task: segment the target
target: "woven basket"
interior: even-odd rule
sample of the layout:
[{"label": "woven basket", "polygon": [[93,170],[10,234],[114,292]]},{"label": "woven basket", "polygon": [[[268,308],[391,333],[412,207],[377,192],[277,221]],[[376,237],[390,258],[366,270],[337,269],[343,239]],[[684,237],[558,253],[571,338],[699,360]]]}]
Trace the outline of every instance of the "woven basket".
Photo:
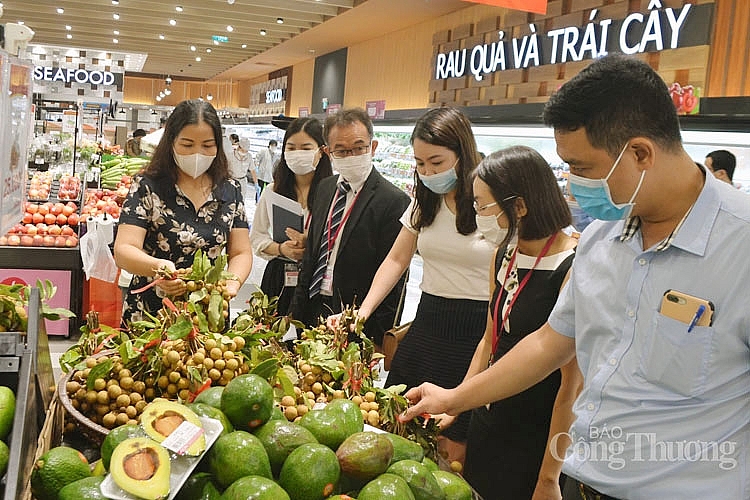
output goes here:
[{"label": "woven basket", "polygon": [[58,399],[67,413],[72,417],[80,433],[87,438],[98,445],[102,443],[109,431],[108,429],[94,422],[74,408],[68,396],[66,386],[67,382],[71,381],[76,371],[72,369],[66,376],[61,378],[57,389]]}]

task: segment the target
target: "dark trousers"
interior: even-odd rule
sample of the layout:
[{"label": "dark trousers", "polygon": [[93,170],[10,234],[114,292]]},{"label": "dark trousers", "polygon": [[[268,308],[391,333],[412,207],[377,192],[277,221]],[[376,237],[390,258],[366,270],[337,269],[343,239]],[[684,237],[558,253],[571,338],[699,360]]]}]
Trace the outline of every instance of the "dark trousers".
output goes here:
[{"label": "dark trousers", "polygon": [[618,500],[617,498],[601,493],[575,479],[568,477],[565,482],[565,485],[562,493],[563,500]]}]

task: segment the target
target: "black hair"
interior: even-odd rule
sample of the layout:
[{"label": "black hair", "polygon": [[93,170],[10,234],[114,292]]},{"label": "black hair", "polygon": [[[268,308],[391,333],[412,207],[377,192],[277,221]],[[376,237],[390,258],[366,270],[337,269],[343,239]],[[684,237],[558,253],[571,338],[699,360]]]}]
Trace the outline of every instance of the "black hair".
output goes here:
[{"label": "black hair", "polygon": [[287,141],[290,137],[302,131],[310,136],[321,149],[321,156],[314,174],[308,195],[307,204],[308,210],[312,207],[318,184],[323,179],[333,174],[329,156],[323,152],[322,148],[325,144],[321,122],[313,117],[302,117],[294,120],[288,124],[284,137],[281,156],[274,172],[274,191],[290,199],[297,200],[296,185],[296,177],[286,163],[285,152]]},{"label": "black hair", "polygon": [[[573,223],[569,208],[550,166],[544,158],[534,149],[524,146],[514,146],[491,153],[477,167],[475,175],[488,185],[494,199],[505,214],[509,222],[509,231],[504,241],[499,246],[506,246],[518,228],[518,238],[526,240],[535,240],[545,238]],[[518,198],[523,198],[527,211],[519,230],[516,203]]]},{"label": "black hair", "polygon": [[368,132],[370,141],[373,137],[373,125],[369,116],[365,110],[361,108],[350,108],[344,109],[326,117],[324,129],[324,136],[327,144],[331,129],[337,126],[349,126],[357,122],[362,123],[366,128]]},{"label": "black hair", "polygon": [[173,150],[176,139],[182,129],[187,126],[204,122],[212,128],[217,150],[216,157],[207,172],[215,186],[229,178],[228,165],[223,149],[222,133],[220,120],[213,106],[206,101],[195,99],[193,100],[185,100],[178,104],[168,118],[161,140],[155,149],[150,162],[144,170],[144,174],[156,179],[170,181],[173,186],[177,181],[179,168],[175,161]]},{"label": "black hair", "polygon": [[143,129],[139,129],[141,128],[137,129],[133,132],[133,137],[135,138],[139,137],[143,137],[147,135],[147,132]]},{"label": "black hair", "polygon": [[231,133],[229,137],[231,142],[234,143],[236,143],[240,141],[238,134],[234,133]]},{"label": "black hair", "polygon": [[[458,108],[443,107],[430,110],[419,118],[411,136],[411,145],[417,139],[433,145],[445,147],[454,152],[458,160],[455,168],[458,178],[455,189],[456,209],[456,228],[459,233],[465,235],[473,233],[477,228],[473,205],[472,174],[480,158],[469,120]],[[440,207],[442,195],[434,193],[424,185],[415,168],[414,181],[416,203],[410,217],[413,227],[418,230],[432,224]]]},{"label": "black hair", "polygon": [[269,148],[271,146],[276,146],[278,144],[276,140],[275,139],[271,139],[268,144]]},{"label": "black hair", "polygon": [[732,180],[736,165],[736,156],[727,150],[717,150],[708,154],[706,157],[712,159],[712,163],[711,167],[714,172],[718,170],[724,170],[726,173],[730,181]]},{"label": "black hair", "polygon": [[565,84],[551,96],[544,109],[543,118],[546,125],[561,131],[575,131],[583,127],[589,141],[593,147],[606,150],[612,157],[616,157],[628,141],[636,136],[649,138],[668,151],[675,152],[681,148],[681,138],[677,112],[664,81],[649,65],[635,58],[619,55],[609,55],[595,61]]}]

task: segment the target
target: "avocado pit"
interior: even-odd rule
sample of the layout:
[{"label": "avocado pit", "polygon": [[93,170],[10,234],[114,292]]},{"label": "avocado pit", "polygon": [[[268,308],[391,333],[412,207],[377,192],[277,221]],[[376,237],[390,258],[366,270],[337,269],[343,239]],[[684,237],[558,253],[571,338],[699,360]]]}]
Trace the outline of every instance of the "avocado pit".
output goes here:
[{"label": "avocado pit", "polygon": [[174,430],[182,424],[185,420],[182,415],[174,412],[168,411],[154,420],[152,425],[157,432],[166,437],[170,435]]},{"label": "avocado pit", "polygon": [[151,479],[154,475],[159,465],[159,458],[155,452],[151,449],[141,449],[127,456],[123,463],[123,468],[128,477],[140,481],[145,481]]}]

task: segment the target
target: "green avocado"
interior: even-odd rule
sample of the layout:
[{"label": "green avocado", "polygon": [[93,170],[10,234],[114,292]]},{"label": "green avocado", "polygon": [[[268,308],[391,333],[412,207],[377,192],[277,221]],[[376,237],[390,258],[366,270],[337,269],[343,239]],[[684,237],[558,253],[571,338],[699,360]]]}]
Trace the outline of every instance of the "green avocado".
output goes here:
[{"label": "green avocado", "polygon": [[432,472],[440,470],[439,467],[434,461],[427,457],[424,457],[421,462],[424,465]]},{"label": "green avocado", "polygon": [[328,497],[328,500],[357,500],[357,499],[348,495],[344,494],[339,494],[341,495],[335,495],[331,497]]},{"label": "green avocado", "polygon": [[279,483],[289,494],[292,500],[321,500],[331,495],[336,489],[340,475],[340,469],[338,461],[334,452],[324,445],[316,443],[308,443],[300,446],[291,452],[281,468]]},{"label": "green avocado", "polygon": [[428,468],[419,462],[407,459],[394,463],[388,468],[387,472],[402,477],[408,484],[416,500],[444,500],[445,496],[436,479]]},{"label": "green avocado", "polygon": [[192,410],[197,416],[202,417],[212,418],[221,422],[223,428],[221,435],[234,431],[234,429],[231,423],[224,413],[219,409],[204,403],[193,403],[185,405],[185,406]]},{"label": "green avocado", "polygon": [[273,420],[279,420],[288,421],[278,406],[274,406],[268,421]]},{"label": "green avocado", "polygon": [[193,403],[199,403],[206,404],[215,408],[221,409],[221,395],[224,389],[224,386],[218,386],[214,387],[210,387],[202,391],[193,401]]},{"label": "green avocado", "polygon": [[335,451],[346,438],[358,432],[362,432],[364,425],[361,411],[357,405],[348,399],[335,399],[323,409],[310,411],[299,420],[299,424],[309,430],[321,444],[325,445]]},{"label": "green avocado", "polygon": [[[145,407],[141,416],[141,425],[149,437],[158,443],[162,442],[179,426],[186,421],[202,429],[202,424],[199,418],[193,411],[182,404],[171,401],[161,400],[152,402]],[[184,454],[191,456],[199,456],[206,448],[205,433],[201,433],[187,449]]]},{"label": "green avocado", "polygon": [[358,500],[416,500],[406,481],[402,478],[393,474],[386,473],[379,476],[368,483],[362,488],[357,496]]},{"label": "green avocado", "polygon": [[0,386],[0,440],[4,441],[7,437],[11,429],[15,413],[15,408],[16,404],[15,395],[11,389],[5,386]]},{"label": "green avocado", "polygon": [[222,495],[221,500],[290,500],[289,495],[276,482],[264,477],[251,475],[240,478],[229,486]]},{"label": "green avocado", "polygon": [[456,474],[445,471],[440,470],[431,472],[444,492],[446,500],[472,500],[473,496],[471,488],[465,480]]},{"label": "green avocado", "polygon": [[262,443],[256,436],[244,431],[235,431],[218,438],[209,451],[209,468],[217,483],[224,488],[228,487],[239,478],[251,475],[256,475],[272,479],[271,467],[267,453]]},{"label": "green avocado", "polygon": [[390,433],[386,433],[385,436],[392,442],[394,449],[392,463],[407,459],[421,462],[424,457],[424,450],[421,445],[415,442],[398,435]]},{"label": "green avocado", "polygon": [[111,455],[115,448],[124,440],[136,437],[146,437],[146,433],[141,426],[132,424],[128,425],[127,424],[111,429],[103,441],[100,450],[102,464],[106,470],[109,470]]},{"label": "green avocado", "polygon": [[101,493],[100,486],[105,477],[100,476],[94,476],[78,480],[65,486],[59,491],[58,500],[106,500],[106,497]]},{"label": "green avocado", "polygon": [[251,431],[268,421],[272,411],[274,401],[273,390],[266,380],[255,374],[245,374],[234,378],[226,385],[221,395],[221,409],[229,419],[236,429]]},{"label": "green avocado", "polygon": [[317,441],[311,432],[305,428],[301,426],[285,420],[270,420],[253,433],[262,443],[268,455],[273,473],[276,477],[280,473],[282,465],[291,452],[303,444],[312,443],[317,443]]},{"label": "green avocado", "polygon": [[114,481],[120,488],[137,497],[149,500],[157,500],[167,498],[170,491],[170,477],[171,469],[169,453],[159,444],[150,438],[129,438],[119,444],[113,451],[110,463],[110,472]]},{"label": "green avocado", "polygon": [[5,474],[8,464],[9,460],[9,449],[7,445],[2,441],[0,441],[0,478]]},{"label": "green avocado", "polygon": [[384,434],[371,432],[358,432],[348,437],[339,447],[336,453],[343,473],[353,478],[363,480],[370,480],[385,472],[391,462],[394,450],[392,443]]},{"label": "green avocado", "polygon": [[51,449],[46,453],[35,463],[31,475],[31,487],[34,497],[38,500],[57,500],[59,492],[64,486],[83,478],[90,477],[91,473],[88,462],[83,454],[72,448],[64,446],[60,446]]},{"label": "green avocado", "polygon": [[203,472],[199,472],[189,476],[173,500],[220,500],[221,494],[213,483],[211,474]]}]

